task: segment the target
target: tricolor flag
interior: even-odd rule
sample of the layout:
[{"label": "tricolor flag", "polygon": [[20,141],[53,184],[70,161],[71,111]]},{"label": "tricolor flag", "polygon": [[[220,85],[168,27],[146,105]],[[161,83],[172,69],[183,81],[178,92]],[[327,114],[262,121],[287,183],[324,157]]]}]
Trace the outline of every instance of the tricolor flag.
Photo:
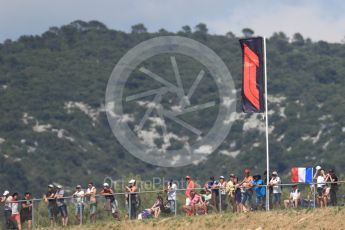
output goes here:
[{"label": "tricolor flag", "polygon": [[297,182],[306,183],[312,183],[313,179],[313,168],[305,168],[299,167],[295,167],[291,169],[291,181],[294,183],[299,183]]},{"label": "tricolor flag", "polygon": [[239,39],[242,50],[243,66],[242,96],[242,107],[244,112],[251,113],[259,113],[264,112],[265,108],[264,101],[264,68],[263,45],[263,37],[256,37],[254,38]]}]

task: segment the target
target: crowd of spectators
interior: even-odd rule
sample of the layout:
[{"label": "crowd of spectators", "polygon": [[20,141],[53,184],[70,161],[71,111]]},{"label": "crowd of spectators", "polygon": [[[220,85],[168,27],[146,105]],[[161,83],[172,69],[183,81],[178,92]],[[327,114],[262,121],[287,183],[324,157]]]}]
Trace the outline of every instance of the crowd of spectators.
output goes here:
[{"label": "crowd of spectators", "polygon": [[[217,179],[212,176],[205,182],[203,186],[199,186],[189,175],[185,177],[186,183],[184,204],[180,206],[187,216],[198,215],[206,215],[211,211],[246,212],[266,209],[266,199],[270,200],[271,208],[280,210],[282,202],[285,208],[296,208],[303,206],[303,202],[310,202],[310,195],[307,200],[302,198],[298,185],[293,185],[291,191],[286,199],[282,201],[282,181],[278,175],[277,171],[273,171],[268,180],[266,173],[252,175],[250,169],[245,169],[241,179],[231,172],[228,178],[221,176]],[[143,209],[139,212],[140,202],[140,195],[136,184],[136,180],[132,179],[125,188],[125,195],[126,213],[125,218],[130,219],[136,219],[155,218],[159,217],[161,213],[176,214],[177,210],[177,195],[178,187],[175,181],[171,180],[167,183],[162,192],[158,193],[151,207]],[[89,221],[92,223],[96,221],[97,205],[97,196],[101,196],[105,198],[104,210],[109,212],[116,220],[121,221],[118,202],[116,198],[116,194],[108,183],[104,183],[99,192],[92,182],[89,182],[86,190],[83,190],[81,185],[77,185],[72,195],[75,207],[75,218],[81,225],[84,212],[84,205],[89,204]],[[11,194],[6,190],[0,200],[4,205],[5,229],[22,229],[22,225],[26,222],[28,230],[32,228],[32,211],[33,199],[31,193],[25,192],[23,199],[19,200],[18,193]],[[309,194],[315,194],[316,200],[316,204],[320,207],[325,207],[337,204],[338,179],[333,170],[328,170],[328,174],[320,167],[316,167],[316,171],[313,176],[314,184],[310,186]],[[65,200],[65,191],[63,186],[50,184],[43,196],[43,200],[47,205],[47,212],[51,226],[55,226],[61,218],[61,226],[68,226],[68,209]],[[270,195],[266,197],[268,190]]]}]

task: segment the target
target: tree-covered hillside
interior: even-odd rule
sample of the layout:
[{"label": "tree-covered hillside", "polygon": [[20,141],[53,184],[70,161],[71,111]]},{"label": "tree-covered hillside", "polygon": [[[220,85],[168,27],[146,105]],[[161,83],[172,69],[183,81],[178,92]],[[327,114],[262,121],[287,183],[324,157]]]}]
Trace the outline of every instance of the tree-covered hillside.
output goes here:
[{"label": "tree-covered hillside", "polygon": [[[234,116],[232,128],[226,140],[207,160],[195,165],[178,168],[162,168],[145,163],[132,156],[117,142],[108,124],[104,106],[106,86],[112,70],[121,57],[130,49],[141,42],[154,37],[168,35],[179,35],[197,40],[215,51],[229,67],[236,86],[238,99],[240,98],[241,80],[241,53],[238,38],[230,32],[225,35],[209,35],[205,24],[199,24],[193,30],[188,26],[183,26],[180,32],[172,33],[162,29],[156,33],[148,33],[143,24],[133,25],[131,34],[110,29],[98,21],[87,22],[77,21],[59,28],[53,27],[39,36],[22,36],[16,41],[7,40],[0,45],[0,181],[1,187],[23,191],[28,190],[41,193],[49,182],[55,182],[71,186],[93,180],[100,184],[105,176],[120,178],[132,173],[146,179],[155,176],[178,179],[187,174],[202,179],[214,175],[227,175],[231,172],[240,173],[244,167],[249,167],[260,174],[266,169],[264,123],[260,114],[246,115],[241,112],[239,100]],[[345,77],[345,44],[331,44],[323,41],[315,42],[304,38],[298,33],[289,39],[284,33],[278,32],[268,38],[267,46],[271,168],[287,176],[291,166],[314,166],[319,164],[327,168],[335,168],[339,172],[345,168],[345,155],[343,151],[345,143],[345,101],[344,97]],[[206,102],[212,96],[217,97],[217,87],[207,73],[193,100]],[[186,88],[196,78],[199,65],[176,55],[177,63],[181,64]],[[212,125],[214,112],[209,110],[204,114],[191,115],[184,118],[206,131]],[[151,59],[147,65],[158,73],[170,76],[165,59]],[[153,85],[139,72],[133,72],[133,79],[140,81],[141,86],[148,89]],[[134,81],[129,81],[126,86],[129,95],[138,91],[138,84]],[[126,111],[134,112],[133,107],[129,106]],[[244,33],[253,33],[248,28]]]}]

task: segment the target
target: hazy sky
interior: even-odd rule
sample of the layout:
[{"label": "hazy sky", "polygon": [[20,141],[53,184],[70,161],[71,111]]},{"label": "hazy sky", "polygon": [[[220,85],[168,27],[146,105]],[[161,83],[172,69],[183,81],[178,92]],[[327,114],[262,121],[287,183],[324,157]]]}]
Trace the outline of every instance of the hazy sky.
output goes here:
[{"label": "hazy sky", "polygon": [[300,32],[305,37],[309,37],[313,40],[324,40],[332,42],[339,42],[343,40],[345,35],[345,1],[341,0],[279,0],[199,0],[92,0],[57,0],[53,1],[47,0],[0,0],[0,43],[7,38],[15,39],[24,34],[41,34],[52,26],[60,26],[78,19],[87,21],[92,20],[97,20],[102,22],[112,29],[130,31],[131,24],[144,23],[150,32],[163,28],[174,32],[179,30],[184,24],[193,27],[200,22],[206,23],[211,34],[224,34],[229,31],[239,35],[244,27],[252,28],[258,35],[270,36],[273,32],[282,31],[291,37],[296,32]]}]

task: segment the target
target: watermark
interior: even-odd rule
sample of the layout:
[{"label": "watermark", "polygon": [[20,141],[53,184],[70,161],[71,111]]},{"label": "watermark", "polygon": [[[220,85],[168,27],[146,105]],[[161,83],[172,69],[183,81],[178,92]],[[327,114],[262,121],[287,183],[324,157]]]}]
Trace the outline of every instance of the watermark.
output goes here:
[{"label": "watermark", "polygon": [[[192,39],[176,36],[163,36],[144,41],[127,52],[115,66],[109,80],[106,91],[106,109],[108,121],[114,135],[124,148],[134,156],[148,163],[164,167],[177,167],[197,163],[205,159],[220,146],[230,131],[232,122],[231,115],[235,112],[236,92],[231,74],[221,58],[213,51],[204,45]],[[215,106],[218,110],[215,116],[213,124],[206,132],[180,117],[184,115],[196,113],[204,111]],[[211,75],[218,92],[218,99],[215,98],[200,104],[193,104],[191,98],[200,88],[206,74]],[[125,94],[126,84],[135,71],[148,78],[154,83],[159,83],[159,88],[146,89],[130,95]],[[189,87],[184,86],[184,76],[180,74],[179,61],[177,57],[182,55],[190,58],[200,63],[200,69]],[[170,81],[156,73],[156,70],[142,64],[151,58],[160,55],[169,55],[170,63],[169,67],[174,76],[174,82]],[[132,114],[124,112],[125,104],[134,102],[144,106],[146,110],[139,120],[133,118]],[[182,129],[188,131],[189,135],[193,137],[179,135],[174,132],[167,122],[173,123],[175,129]],[[178,99],[169,108],[162,102],[168,97],[173,96]],[[172,142],[180,142],[177,149],[171,149]],[[205,115],[205,121],[211,119]],[[190,139],[196,140],[190,144]],[[148,126],[150,122],[156,124]],[[148,98],[153,98],[148,103]]]}]

